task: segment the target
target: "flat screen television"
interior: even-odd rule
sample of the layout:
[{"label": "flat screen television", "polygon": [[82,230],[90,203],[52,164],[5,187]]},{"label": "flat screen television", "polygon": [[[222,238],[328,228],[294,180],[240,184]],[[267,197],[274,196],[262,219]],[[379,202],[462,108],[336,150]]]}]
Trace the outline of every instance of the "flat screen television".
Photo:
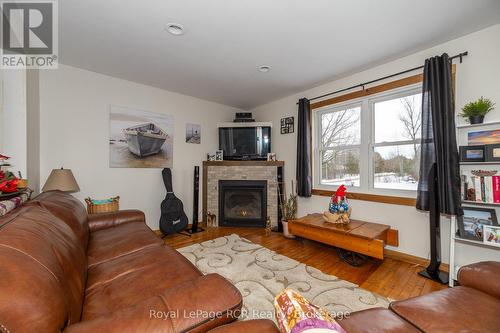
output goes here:
[{"label": "flat screen television", "polygon": [[224,160],[267,160],[267,154],[271,152],[271,126],[249,126],[247,127],[219,127],[219,149],[223,151]]}]

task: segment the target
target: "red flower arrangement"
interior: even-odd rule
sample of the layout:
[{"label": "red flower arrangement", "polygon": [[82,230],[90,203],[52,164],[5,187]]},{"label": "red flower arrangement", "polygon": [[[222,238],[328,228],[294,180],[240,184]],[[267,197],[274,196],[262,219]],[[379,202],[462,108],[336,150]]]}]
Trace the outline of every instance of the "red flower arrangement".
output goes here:
[{"label": "red flower arrangement", "polygon": [[17,187],[19,182],[19,180],[12,172],[8,171],[4,172],[5,171],[0,171],[0,194],[5,193],[13,193],[17,191]]}]

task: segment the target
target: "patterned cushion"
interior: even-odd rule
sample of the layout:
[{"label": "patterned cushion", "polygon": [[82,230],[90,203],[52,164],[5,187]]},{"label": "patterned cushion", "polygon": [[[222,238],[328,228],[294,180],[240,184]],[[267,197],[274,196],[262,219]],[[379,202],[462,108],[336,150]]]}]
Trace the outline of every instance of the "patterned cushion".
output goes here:
[{"label": "patterned cushion", "polygon": [[276,316],[279,328],[282,333],[303,333],[307,332],[324,333],[346,333],[344,329],[330,316],[328,312],[312,304],[297,292],[291,289],[285,289],[275,297],[274,305],[276,312]]},{"label": "patterned cushion", "polygon": [[5,215],[16,208],[20,206],[30,198],[31,194],[31,190],[26,190],[26,191],[15,197],[7,200],[4,200],[0,201],[0,216],[4,216]]}]

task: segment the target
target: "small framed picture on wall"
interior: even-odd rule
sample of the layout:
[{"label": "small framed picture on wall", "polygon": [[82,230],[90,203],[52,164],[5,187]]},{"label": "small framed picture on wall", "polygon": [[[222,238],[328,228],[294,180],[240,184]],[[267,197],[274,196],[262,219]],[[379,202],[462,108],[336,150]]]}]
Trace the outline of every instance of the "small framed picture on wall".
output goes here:
[{"label": "small framed picture on wall", "polygon": [[281,134],[285,134],[294,133],[294,117],[292,116],[292,117],[281,118],[280,126]]}]

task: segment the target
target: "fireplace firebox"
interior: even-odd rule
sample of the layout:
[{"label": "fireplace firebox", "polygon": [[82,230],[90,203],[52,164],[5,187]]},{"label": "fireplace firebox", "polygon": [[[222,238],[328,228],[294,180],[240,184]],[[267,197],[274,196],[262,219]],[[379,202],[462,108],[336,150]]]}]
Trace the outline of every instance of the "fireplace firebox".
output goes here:
[{"label": "fireplace firebox", "polygon": [[267,181],[263,180],[219,180],[219,226],[262,227],[266,227],[267,211]]}]

